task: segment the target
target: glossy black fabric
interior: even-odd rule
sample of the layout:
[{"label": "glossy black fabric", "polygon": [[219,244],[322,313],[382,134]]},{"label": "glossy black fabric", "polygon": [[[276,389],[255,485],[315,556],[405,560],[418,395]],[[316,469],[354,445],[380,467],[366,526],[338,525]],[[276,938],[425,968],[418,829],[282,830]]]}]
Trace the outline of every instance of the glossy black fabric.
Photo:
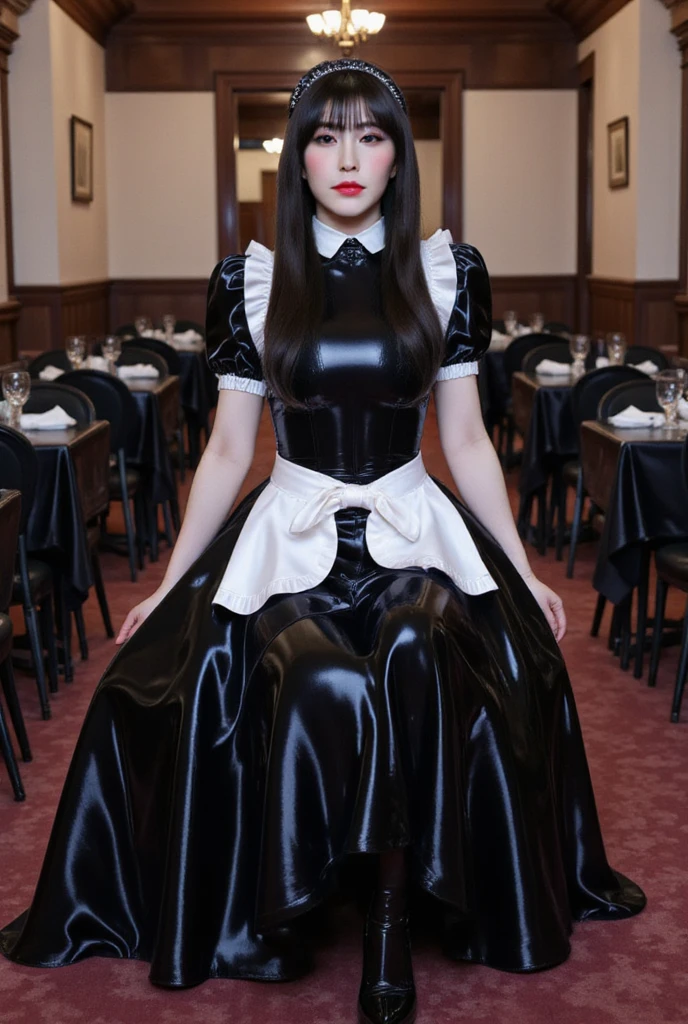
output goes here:
[{"label": "glossy black fabric", "polygon": [[629,437],[620,448],[617,472],[608,507],[605,511],[605,524],[599,545],[593,584],[597,591],[617,605],[638,586],[641,578],[644,544],[688,538],[688,495],[681,463],[683,446],[682,440],[634,440]]},{"label": "glossy black fabric", "polygon": [[555,385],[542,382],[535,392],[529,429],[525,439],[519,481],[519,491],[524,498],[535,492],[545,485],[554,467],[567,459],[574,458],[578,455],[578,439],[571,406],[571,384]]},{"label": "glossy black fabric", "polygon": [[177,350],[181,366],[180,382],[181,394],[181,402],[186,414],[194,416],[197,423],[204,424],[207,420],[212,404],[208,389],[210,385],[216,390],[216,382],[210,373],[205,356],[205,348],[200,350],[182,349]]},{"label": "glossy black fabric", "polygon": [[[627,917],[645,905],[641,889],[608,866],[571,688],[556,642],[531,593],[499,547],[441,483],[437,482],[467,524],[500,590],[477,597],[466,597],[440,569],[383,569],[372,560],[365,542],[366,509],[337,511],[339,545],[334,567],[321,585],[293,595],[275,594],[252,616],[238,616],[210,603],[239,532],[265,481],[238,506],[224,530],[115,657],[94,694],[72,762],[32,907],[0,934],[4,954],[27,965],[61,965],[94,955],[150,960],[152,982],[188,986],[210,977],[288,979],[311,967],[309,952],[296,940],[299,918],[327,895],[337,866],[351,855],[407,847],[412,881],[452,910],[451,954],[516,972],[550,966],[567,958],[573,919]],[[414,455],[426,404],[397,428],[387,408],[406,379],[375,305],[376,258],[350,251],[324,264],[331,303],[318,347],[323,362],[306,357],[300,382],[314,397],[310,450],[305,449],[305,428],[273,404],[278,443],[320,469],[361,480]],[[355,380],[368,423],[357,427],[349,392]],[[482,335],[472,350],[465,338],[454,343],[468,357],[481,349]],[[359,314],[344,331],[348,310],[360,298]],[[461,296],[463,323],[471,309],[471,294]],[[254,359],[244,334],[244,364]]]},{"label": "glossy black fabric", "polygon": [[133,390],[132,395],[140,411],[141,429],[137,437],[137,443],[128,459],[140,468],[144,471],[145,489],[150,501],[155,504],[174,499],[176,495],[173,466],[160,412],[158,400],[154,391]]},{"label": "glossy black fabric", "polygon": [[89,590],[93,584],[91,560],[89,555],[75,470],[68,444],[35,446],[38,468],[36,491],[26,530],[27,549],[45,559],[58,570],[63,578],[67,603],[70,608],[77,608],[87,599]]}]

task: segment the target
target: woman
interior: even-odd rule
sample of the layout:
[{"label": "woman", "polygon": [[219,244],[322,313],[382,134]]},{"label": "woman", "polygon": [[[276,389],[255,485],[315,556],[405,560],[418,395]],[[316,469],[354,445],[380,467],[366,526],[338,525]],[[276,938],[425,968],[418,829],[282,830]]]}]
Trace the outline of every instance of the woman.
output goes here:
[{"label": "woman", "polygon": [[[127,615],[117,642],[127,641],[99,683],[77,744],[32,906],[1,933],[4,954],[24,964],[63,965],[91,955],[144,958],[155,984],[187,987],[212,976],[286,981],[311,967],[298,924],[333,886],[337,867],[360,853],[375,861],[377,876],[365,928],[358,1020],[372,1024],[409,1024],[416,1013],[407,913],[407,883],[437,898],[447,955],[518,972],[550,967],[567,958],[573,919],[629,917],[645,905],[642,890],[607,864],[572,693],[557,644],[566,629],[561,600],[534,576],[514,527],[499,463],[482,425],[475,375],[491,334],[490,282],[480,253],[440,232],[421,244],[417,163],[404,99],[394,81],[372,64],[341,59],[312,68],[294,90],[279,173],[277,243],[274,255],[257,244],[217,265],[209,285],[206,344],[221,389],[213,433],[195,476],[184,523],[161,588]],[[272,474],[246,497],[222,528],[252,461],[264,395],[268,396],[278,447]],[[419,449],[427,405],[433,388],[443,451],[465,505],[424,471]]]}]

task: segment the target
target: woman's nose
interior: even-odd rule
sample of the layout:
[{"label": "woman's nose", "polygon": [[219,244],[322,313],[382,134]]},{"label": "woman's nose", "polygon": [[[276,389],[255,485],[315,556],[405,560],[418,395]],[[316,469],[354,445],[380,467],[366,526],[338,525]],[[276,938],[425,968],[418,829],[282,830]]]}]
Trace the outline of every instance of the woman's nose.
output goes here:
[{"label": "woman's nose", "polygon": [[355,151],[355,147],[352,142],[344,141],[342,144],[340,154],[340,170],[345,171],[349,171],[357,169],[358,163]]}]

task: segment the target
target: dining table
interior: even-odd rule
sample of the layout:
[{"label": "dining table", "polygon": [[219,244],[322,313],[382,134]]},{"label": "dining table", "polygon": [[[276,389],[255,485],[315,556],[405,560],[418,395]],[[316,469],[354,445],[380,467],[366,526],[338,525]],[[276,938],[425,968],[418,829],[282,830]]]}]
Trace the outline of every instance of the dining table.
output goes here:
[{"label": "dining table", "polygon": [[90,424],[59,429],[22,431],[36,452],[38,468],[35,497],[27,525],[27,549],[47,559],[60,574],[63,583],[65,600],[69,609],[74,609],[84,602],[93,583],[92,569],[87,543],[85,525],[107,509],[109,500],[109,479],[110,427],[108,421],[97,420]]},{"label": "dining table", "polygon": [[688,491],[682,466],[683,451],[688,423],[671,432],[664,427],[619,428],[607,423],[585,421],[581,428],[581,465],[586,489],[591,499],[604,513],[604,525],[599,544],[593,584],[598,593],[617,605],[629,598],[634,588],[640,585],[649,548],[658,544],[688,538]]},{"label": "dining table", "polygon": [[130,378],[125,381],[137,404],[141,417],[141,428],[136,449],[128,455],[132,462],[142,467],[144,474],[144,487],[147,500],[153,505],[177,499],[176,482],[168,442],[177,429],[179,405],[180,377],[170,375],[165,377],[150,377]]}]

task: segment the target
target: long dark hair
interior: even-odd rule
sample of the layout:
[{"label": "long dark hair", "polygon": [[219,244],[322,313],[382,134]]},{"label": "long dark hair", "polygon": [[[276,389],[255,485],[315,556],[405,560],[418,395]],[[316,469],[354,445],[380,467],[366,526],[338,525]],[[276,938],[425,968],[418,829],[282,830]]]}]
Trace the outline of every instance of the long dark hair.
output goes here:
[{"label": "long dark hair", "polygon": [[421,401],[430,389],[443,356],[443,338],[439,320],[427,287],[420,254],[420,192],[418,166],[409,119],[386,86],[371,74],[358,71],[339,71],[330,73],[312,84],[299,100],[288,123],[278,170],[276,236],[273,280],[265,327],[264,376],[271,390],[289,406],[304,408],[294,393],[292,377],[300,352],[314,337],[322,318],[324,302],[324,280],[312,230],[315,200],[302,173],[304,152],[326,113],[328,123],[339,130],[362,121],[377,126],[390,136],[396,151],[396,174],[389,182],[382,199],[382,213],[385,219],[385,241],[381,270],[383,312],[395,335],[402,359],[418,381],[418,391],[405,405]]}]

